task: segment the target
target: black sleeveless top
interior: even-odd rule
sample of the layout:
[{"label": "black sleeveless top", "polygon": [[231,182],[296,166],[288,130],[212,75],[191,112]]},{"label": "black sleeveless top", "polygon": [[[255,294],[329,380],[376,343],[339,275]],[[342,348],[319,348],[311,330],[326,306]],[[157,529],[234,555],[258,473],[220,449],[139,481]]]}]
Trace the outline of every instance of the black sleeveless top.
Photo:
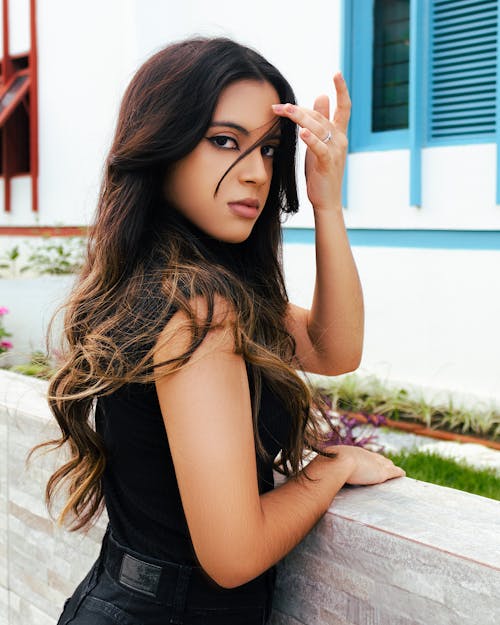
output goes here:
[{"label": "black sleeveless top", "polygon": [[[190,565],[199,566],[190,537],[177,484],[167,436],[154,384],[128,384],[111,395],[98,398],[96,409],[96,430],[103,437],[107,453],[107,463],[103,478],[104,497],[112,532],[117,541],[140,553],[162,559]],[[272,466],[273,460],[284,445],[290,428],[290,417],[263,380],[258,426],[261,440],[272,459],[265,463],[256,453],[259,493],[264,493],[274,488]]]}]

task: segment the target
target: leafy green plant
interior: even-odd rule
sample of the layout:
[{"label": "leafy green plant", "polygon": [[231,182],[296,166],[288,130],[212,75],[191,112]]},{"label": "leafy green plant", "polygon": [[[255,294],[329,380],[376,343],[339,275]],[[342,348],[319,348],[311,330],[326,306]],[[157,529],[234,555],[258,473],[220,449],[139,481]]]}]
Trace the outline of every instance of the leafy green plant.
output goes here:
[{"label": "leafy green plant", "polygon": [[357,412],[366,415],[381,415],[396,421],[401,420],[422,423],[431,428],[443,428],[457,433],[477,435],[493,439],[500,439],[500,410],[494,407],[486,407],[473,409],[455,406],[451,395],[446,402],[432,404],[421,395],[415,394],[411,395],[407,389],[386,387],[380,380],[373,376],[363,378],[353,374],[330,380],[327,385],[321,384],[320,389],[324,397],[330,401],[333,409],[342,412]]},{"label": "leafy green plant", "polygon": [[8,270],[11,275],[15,275],[17,267],[17,263],[20,253],[19,247],[20,246],[16,245],[11,248],[5,251],[0,257],[0,270]]},{"label": "leafy green plant", "polygon": [[21,268],[21,272],[31,271],[39,275],[60,275],[76,273],[80,270],[83,262],[84,240],[80,237],[71,237],[58,242],[53,241],[49,237],[33,247],[25,265]]},{"label": "leafy green plant", "polygon": [[397,453],[383,453],[397,465],[406,470],[406,476],[423,481],[449,487],[490,498],[500,500],[500,477],[494,469],[478,469],[467,464],[447,458],[443,458],[434,452],[404,450]]},{"label": "leafy green plant", "polygon": [[26,375],[44,379],[49,379],[53,374],[55,370],[47,355],[40,351],[36,351],[32,353],[29,363],[22,364],[11,366],[9,370]]}]

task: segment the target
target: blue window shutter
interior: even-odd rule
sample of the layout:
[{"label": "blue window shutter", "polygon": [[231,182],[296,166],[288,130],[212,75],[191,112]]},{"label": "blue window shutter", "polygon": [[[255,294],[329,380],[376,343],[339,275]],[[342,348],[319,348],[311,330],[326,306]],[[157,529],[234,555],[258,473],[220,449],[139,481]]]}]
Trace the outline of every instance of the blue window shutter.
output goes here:
[{"label": "blue window shutter", "polygon": [[351,122],[351,131],[350,152],[373,150],[398,149],[408,147],[408,129],[404,128],[377,132],[372,131],[373,60],[374,18],[374,10],[375,0],[346,0],[351,9],[351,34],[350,41],[351,63],[351,96],[353,104]]},{"label": "blue window shutter", "polygon": [[410,0],[375,0],[373,18],[372,80],[371,132],[381,132],[395,129],[408,128],[409,55],[410,49]]},{"label": "blue window shutter", "polygon": [[498,0],[434,0],[432,4],[431,23],[431,51],[429,85],[430,89],[428,139],[432,142],[451,138],[469,140],[494,137],[496,128],[496,108],[497,50],[499,42],[499,21]]}]

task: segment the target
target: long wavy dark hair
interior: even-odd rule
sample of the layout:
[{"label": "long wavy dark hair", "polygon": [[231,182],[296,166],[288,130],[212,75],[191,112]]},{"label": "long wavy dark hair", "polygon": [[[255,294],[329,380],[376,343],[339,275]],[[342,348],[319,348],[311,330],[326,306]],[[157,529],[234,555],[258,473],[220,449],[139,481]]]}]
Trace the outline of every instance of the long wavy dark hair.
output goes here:
[{"label": "long wavy dark hair", "polygon": [[[296,371],[295,344],[284,323],[288,301],[281,264],[281,218],[298,210],[295,174],[296,126],[287,119],[277,118],[275,125],[281,125],[281,142],[273,162],[273,173],[267,202],[248,239],[235,245],[211,239],[180,215],[162,195],[162,184],[171,165],[191,152],[203,138],[223,88],[244,78],[268,82],[275,88],[282,103],[295,102],[293,90],[278,70],[255,51],[226,38],[195,38],[167,46],[145,62],[133,78],[122,100],[115,136],[105,165],[95,221],[90,230],[85,265],[64,308],[63,363],[50,381],[48,402],[62,432],[59,438],[38,444],[31,452],[48,445],[57,448],[66,445],[70,452],[67,461],[48,479],[45,499],[50,510],[60,486],[68,486],[66,503],[57,520],[61,524],[72,516],[71,531],[86,527],[97,519],[103,507],[102,477],[106,463],[106,450],[92,420],[95,399],[130,383],[146,384],[185,365],[214,324],[215,298],[221,298],[235,314],[232,322],[236,351],[245,358],[253,397],[252,411],[256,449],[261,456],[267,456],[258,434],[257,421],[263,379],[292,416],[289,437],[274,468],[286,475],[296,475],[303,466],[304,450],[311,449],[334,458],[320,447],[332,426],[304,380]],[[156,368],[152,358],[159,335],[175,311],[183,311],[190,321],[191,343],[185,354]],[[201,322],[192,309],[195,297],[206,302],[207,316]],[[247,155],[255,145],[241,154],[236,162]]]}]

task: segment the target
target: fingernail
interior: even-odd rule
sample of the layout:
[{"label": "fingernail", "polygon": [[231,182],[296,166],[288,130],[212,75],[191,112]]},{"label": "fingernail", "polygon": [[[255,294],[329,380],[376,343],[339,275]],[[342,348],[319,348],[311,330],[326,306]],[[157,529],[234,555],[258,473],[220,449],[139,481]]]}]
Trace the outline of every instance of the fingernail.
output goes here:
[{"label": "fingernail", "polygon": [[274,111],[279,113],[284,111],[284,105],[282,104],[273,104],[272,107]]}]

